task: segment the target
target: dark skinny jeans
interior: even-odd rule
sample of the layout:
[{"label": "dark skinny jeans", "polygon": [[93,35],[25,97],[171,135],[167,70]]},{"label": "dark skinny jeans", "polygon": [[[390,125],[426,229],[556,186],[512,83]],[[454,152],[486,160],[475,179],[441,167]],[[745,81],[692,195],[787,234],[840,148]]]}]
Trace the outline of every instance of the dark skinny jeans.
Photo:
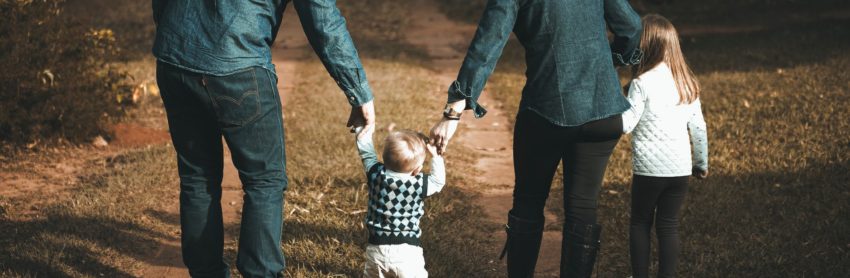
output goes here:
[{"label": "dark skinny jeans", "polygon": [[675,277],[679,250],[678,224],[680,210],[688,190],[688,176],[678,177],[653,177],[634,175],[633,180],[631,201],[630,242],[630,252],[633,274],[633,278],[642,278],[649,277],[650,246],[650,234],[654,219],[659,248],[659,266],[658,277]]},{"label": "dark skinny jeans", "polygon": [[543,219],[544,206],[549,195],[553,177],[559,163],[563,161],[563,175],[565,224],[578,224],[587,225],[596,223],[597,200],[609,158],[622,133],[622,117],[618,115],[572,127],[565,127],[554,125],[533,111],[523,110],[517,116],[514,133],[514,163],[516,180],[512,213],[517,217],[534,220]]}]

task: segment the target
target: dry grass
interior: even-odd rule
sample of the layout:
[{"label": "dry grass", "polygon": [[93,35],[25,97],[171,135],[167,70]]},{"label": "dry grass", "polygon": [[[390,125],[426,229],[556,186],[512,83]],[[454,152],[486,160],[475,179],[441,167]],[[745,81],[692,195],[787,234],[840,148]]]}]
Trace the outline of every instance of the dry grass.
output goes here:
[{"label": "dry grass", "polygon": [[[850,273],[850,207],[850,123],[850,78],[847,74],[850,64],[847,19],[805,18],[806,15],[828,13],[839,14],[848,12],[846,4],[828,0],[815,3],[791,1],[735,1],[728,3],[719,0],[697,4],[668,1],[666,5],[656,5],[647,0],[644,12],[656,12],[672,18],[679,28],[721,26],[744,27],[760,24],[768,27],[758,30],[682,37],[684,51],[704,87],[704,111],[709,127],[712,177],[705,181],[693,181],[683,215],[680,231],[683,243],[679,274],[684,277],[721,277],[757,275],[761,277],[836,277]],[[631,156],[629,138],[624,136],[612,157],[600,201],[600,220],[606,228],[598,269],[598,277],[626,277],[630,271],[628,249],[629,187],[631,180]],[[508,111],[516,111],[524,81],[523,49],[516,41],[511,41],[488,88]],[[561,215],[561,188],[556,180],[548,206]],[[805,20],[771,21],[762,14],[784,14],[786,19],[803,16]],[[468,18],[457,18],[468,23]]]},{"label": "dry grass", "polygon": [[[76,186],[63,192],[45,192],[41,195],[12,198],[0,197],[0,229],[7,231],[0,241],[0,277],[70,276],[75,277],[128,277],[137,275],[142,266],[149,264],[162,239],[180,237],[177,215],[165,212],[177,201],[178,189],[173,151],[168,145],[130,151],[112,157],[92,159],[86,162],[86,174],[68,179]],[[362,167],[356,153],[353,137],[344,126],[348,108],[341,93],[316,58],[300,62],[297,76],[282,77],[297,80],[295,92],[286,96],[285,121],[290,185],[286,197],[283,248],[287,256],[287,275],[293,277],[358,277],[362,270],[362,255],[367,236],[362,224],[367,195]],[[432,79],[433,74],[421,64],[422,51],[401,43],[386,44],[384,35],[395,36],[404,25],[401,3],[373,1],[368,6],[358,1],[341,3],[360,47],[376,98],[380,129],[375,136],[377,143],[386,133],[385,126],[394,122],[398,127],[425,131],[438,118],[444,94],[421,94],[443,85]],[[471,181],[460,171],[450,171],[449,184],[441,193],[427,201],[423,241],[428,271],[435,277],[451,277],[463,272],[469,276],[493,277],[487,258],[476,255],[490,242],[480,232],[485,224],[479,221],[481,211],[469,201],[475,193],[462,191],[455,185]],[[133,3],[127,22],[97,21],[117,29],[130,30],[146,12]],[[471,151],[457,147],[447,159],[449,169],[457,169],[473,162]],[[232,265],[235,261],[235,238],[228,238],[224,254]],[[149,58],[127,54],[126,61],[147,67]],[[238,226],[227,225],[227,235],[238,235]],[[366,12],[371,9],[387,11],[377,18]],[[53,199],[38,207],[30,205],[43,198]],[[374,28],[358,28],[358,24],[368,24]],[[158,115],[154,112],[141,114],[146,117]],[[105,18],[122,18],[119,14]],[[156,107],[158,102],[146,103]]]},{"label": "dry grass", "polygon": [[[780,28],[747,33],[685,37],[685,51],[705,88],[704,107],[710,130],[712,178],[692,183],[681,226],[683,244],[680,271],[682,277],[720,277],[757,275],[761,277],[834,277],[850,273],[850,182],[850,110],[845,105],[850,102],[850,62],[847,20],[834,20],[789,24]],[[0,197],[0,277],[130,277],[149,260],[161,239],[178,237],[177,215],[162,212],[178,200],[173,151],[167,145],[87,160],[85,174],[67,179],[76,185],[68,190],[46,191],[37,195],[12,198]],[[343,126],[347,110],[343,97],[316,60],[305,61],[294,78],[299,82],[295,93],[288,95],[285,113],[290,188],[287,194],[284,247],[288,260],[287,274],[295,277],[359,276],[366,236],[361,224],[365,202],[364,180],[351,136]],[[445,86],[432,79],[433,73],[423,68],[421,51],[399,42],[398,32],[406,22],[397,1],[342,1],[376,94],[380,129],[393,122],[400,128],[425,130],[435,119],[445,96],[421,94]],[[478,256],[489,239],[480,231],[496,229],[477,221],[482,211],[470,203],[470,194],[451,184],[470,182],[460,169],[474,161],[470,151],[456,146],[448,160],[450,185],[436,197],[428,200],[423,242],[428,267],[433,277],[499,277],[488,266],[489,257]],[[629,270],[627,243],[630,155],[627,138],[622,140],[612,159],[604,187],[607,191],[600,197],[600,218],[606,227],[603,251],[599,264],[599,277],[626,277]],[[511,42],[488,91],[502,101],[506,111],[516,111],[524,67],[521,47]],[[106,21],[129,52],[126,61],[145,67],[146,33],[123,38],[123,31],[139,28],[150,31],[146,5],[129,3],[128,18],[115,15],[103,17],[129,20],[125,22]],[[671,4],[662,7],[648,6],[684,18],[691,10]],[[12,159],[2,158],[3,168],[27,169],[28,161],[14,167]],[[234,262],[235,244],[226,246],[226,257]],[[559,208],[560,197],[553,197],[550,207]],[[238,233],[237,226],[227,226],[229,235]],[[386,133],[383,129],[375,135],[378,142]],[[380,16],[373,16],[368,10],[381,10]],[[556,185],[552,196],[561,195]]]}]

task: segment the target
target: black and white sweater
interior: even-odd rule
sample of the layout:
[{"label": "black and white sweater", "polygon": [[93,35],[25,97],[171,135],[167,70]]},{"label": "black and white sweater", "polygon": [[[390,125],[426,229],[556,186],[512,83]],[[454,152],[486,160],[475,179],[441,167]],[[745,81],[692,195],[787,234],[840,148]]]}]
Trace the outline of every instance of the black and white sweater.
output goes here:
[{"label": "black and white sweater", "polygon": [[378,161],[371,138],[357,140],[358,149],[366,171],[369,190],[368,208],[365,223],[369,233],[369,243],[376,245],[407,244],[419,246],[421,233],[420,220],[424,213],[424,199],[440,191],[445,183],[445,167],[443,158],[438,156],[431,159],[431,174],[419,174],[414,176],[410,173],[399,173],[385,168],[383,164]]}]

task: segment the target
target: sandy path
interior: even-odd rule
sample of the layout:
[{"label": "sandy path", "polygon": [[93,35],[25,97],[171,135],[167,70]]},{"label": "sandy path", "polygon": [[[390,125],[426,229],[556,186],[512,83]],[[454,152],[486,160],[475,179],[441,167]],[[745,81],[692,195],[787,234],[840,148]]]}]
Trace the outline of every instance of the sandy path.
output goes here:
[{"label": "sandy path", "polygon": [[[481,119],[476,119],[469,113],[465,113],[456,137],[452,143],[459,144],[474,150],[480,157],[475,166],[482,173],[477,180],[479,184],[463,185],[468,188],[483,193],[476,201],[486,212],[488,220],[503,226],[506,221],[508,212],[512,205],[512,190],[514,183],[512,149],[512,133],[506,113],[500,109],[498,103],[485,92],[478,101],[489,110],[487,116]],[[434,70],[439,82],[447,88],[455,79],[467,48],[475,32],[476,26],[457,22],[449,19],[441,12],[433,1],[423,0],[413,0],[410,5],[412,22],[407,38],[408,42],[425,50],[431,58],[430,67]],[[557,277],[559,272],[560,246],[560,232],[547,230],[544,234],[544,240],[536,271],[536,277]],[[503,229],[489,231],[489,236],[497,238],[499,244],[491,247],[488,253],[480,255],[491,257],[495,267],[501,268],[500,273],[506,273],[504,261],[499,262],[498,258],[505,236]],[[547,211],[547,223],[557,223],[557,217]]]},{"label": "sandy path", "polygon": [[[293,77],[301,60],[308,56],[309,45],[294,9],[289,8],[286,12],[279,36],[273,50],[273,59],[279,78],[278,88],[281,95],[282,102],[285,103],[285,96],[293,91],[295,85]],[[242,186],[235,168],[230,157],[230,153],[225,147],[224,168],[222,185],[223,193],[221,202],[225,227],[225,246],[236,244],[238,227],[240,223],[243,200]],[[151,277],[155,278],[164,277],[189,277],[187,269],[182,263],[179,234],[171,238],[163,240],[161,246],[152,259],[143,261],[151,262],[139,272],[139,277]],[[176,199],[166,209],[166,215],[176,216],[171,223],[179,223],[179,204]],[[173,228],[179,230],[178,225]]]}]

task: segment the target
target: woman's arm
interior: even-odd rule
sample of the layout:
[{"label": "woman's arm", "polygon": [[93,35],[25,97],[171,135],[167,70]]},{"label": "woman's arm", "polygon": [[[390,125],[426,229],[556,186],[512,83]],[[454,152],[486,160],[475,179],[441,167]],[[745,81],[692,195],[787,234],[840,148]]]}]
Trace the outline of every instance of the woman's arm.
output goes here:
[{"label": "woman's arm", "polygon": [[615,64],[620,65],[630,65],[639,64],[642,57],[642,53],[639,48],[640,46],[640,39],[642,32],[642,25],[640,17],[631,7],[627,0],[604,0],[605,18],[609,28],[614,35],[614,40],[611,46],[613,56]]},{"label": "woman's arm", "polygon": [[642,89],[639,80],[633,80],[629,87],[629,90],[627,98],[631,105],[631,108],[626,111],[622,114],[623,124],[623,132],[627,134],[632,132],[639,122],[643,114],[647,97],[645,93]]},{"label": "woman's arm", "polygon": [[486,110],[476,103],[488,79],[492,73],[498,61],[514,27],[519,7],[516,0],[489,0],[474,37],[458,74],[457,80],[448,89],[448,103],[453,103],[458,101],[465,100],[467,109],[471,109],[476,117],[481,117],[486,114]]},{"label": "woman's arm", "polygon": [[[516,0],[489,0],[476,32],[458,74],[457,80],[452,83],[448,90],[447,107],[457,112],[465,110],[472,110],[476,118],[484,117],[486,110],[477,103],[479,97],[488,79],[492,73],[498,61],[514,27],[517,17],[519,6]],[[431,136],[440,154],[444,153],[449,141],[456,131],[459,120],[444,118],[431,129]]]}]

